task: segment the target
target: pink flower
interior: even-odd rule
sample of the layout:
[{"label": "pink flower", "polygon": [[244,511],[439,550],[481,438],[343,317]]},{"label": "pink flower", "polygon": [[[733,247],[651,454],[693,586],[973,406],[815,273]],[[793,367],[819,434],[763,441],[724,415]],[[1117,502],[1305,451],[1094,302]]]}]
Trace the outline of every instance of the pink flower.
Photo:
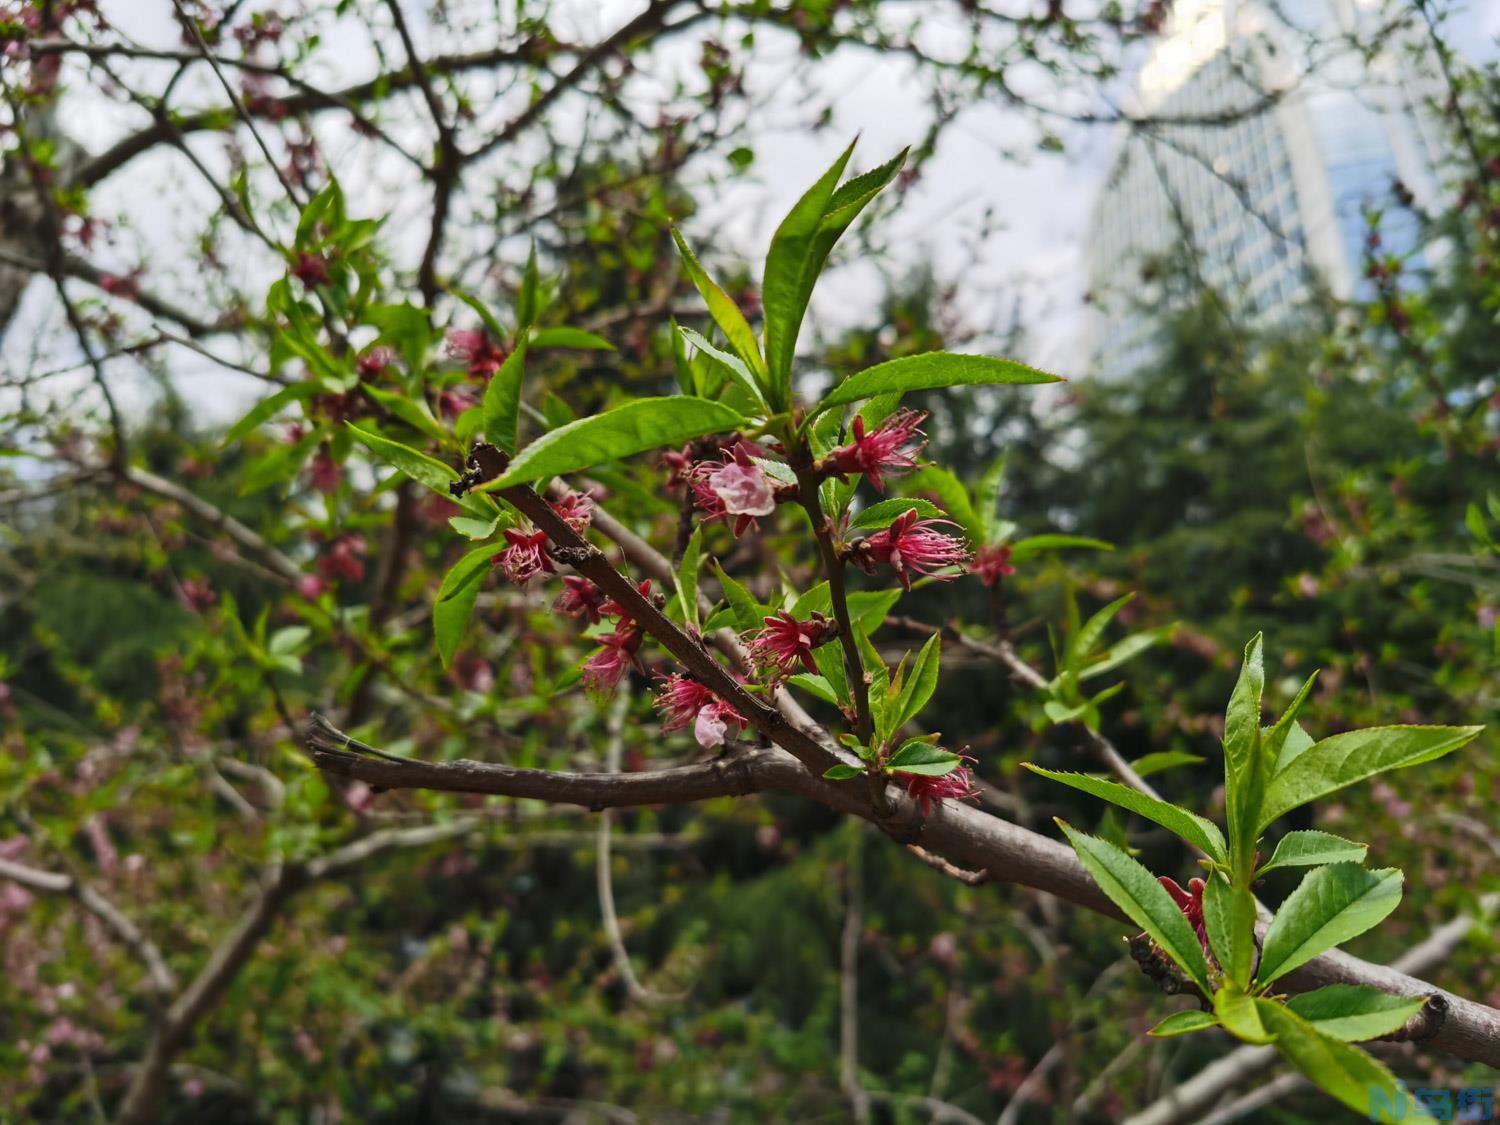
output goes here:
[{"label": "pink flower", "polygon": [[568,491],[557,501],[549,504],[553,511],[573,530],[580,533],[590,526],[594,509],[593,501],[586,494],[575,491]]},{"label": "pink flower", "polygon": [[965,565],[970,557],[964,540],[931,529],[940,525],[956,526],[949,520],[919,519],[917,510],[913,507],[899,517],[888,527],[870,536],[857,545],[852,556],[871,574],[875,563],[885,563],[894,570],[904,589],[911,589],[911,574],[951,579],[955,574],[933,574],[944,567]]},{"label": "pink flower", "polygon": [[808,621],[798,621],[790,613],[784,611],[764,619],[764,628],[749,641],[749,653],[753,661],[776,678],[785,677],[800,668],[817,675],[817,667],[812,655],[813,650],[830,641],[838,634],[836,624],[815,612]]},{"label": "pink flower", "polygon": [[1205,956],[1212,958],[1213,954],[1207,933],[1203,910],[1203,897],[1206,885],[1202,878],[1192,878],[1186,891],[1170,877],[1162,876],[1157,880],[1166,889],[1188,920],[1197,936]]},{"label": "pink flower", "polygon": [[309,474],[312,485],[318,491],[328,495],[337,491],[342,479],[342,469],[338,462],[334,459],[330,450],[325,446],[319,449],[309,465]]},{"label": "pink flower", "polygon": [[567,575],[562,578],[564,590],[554,603],[553,609],[570,617],[583,617],[591,624],[599,624],[601,620],[601,607],[606,604],[605,595],[595,584],[585,577],[574,575]]},{"label": "pink flower", "polygon": [[296,590],[299,596],[310,601],[315,601],[328,591],[328,584],[324,579],[313,575],[303,575],[297,579]]},{"label": "pink flower", "polygon": [[330,280],[328,256],[303,251],[299,253],[297,258],[290,270],[291,274],[309,288],[327,284]]},{"label": "pink flower", "polygon": [[748,724],[737,711],[722,701],[707,686],[680,674],[673,674],[665,678],[663,689],[656,696],[656,705],[663,713],[661,729],[667,732],[693,727],[696,740],[706,749],[723,745],[726,734],[731,726],[738,732]]},{"label": "pink flower", "polygon": [[750,446],[739,441],[725,456],[722,462],[704,462],[694,466],[688,476],[693,492],[695,505],[704,513],[705,522],[734,517],[734,535],[739,538],[749,526],[758,526],[756,517],[768,515],[774,511],[776,503],[776,490],[771,480],[752,457]]},{"label": "pink flower", "polygon": [[643,638],[643,632],[629,620],[621,620],[614,633],[599,637],[601,648],[586,661],[582,670],[582,678],[586,688],[593,695],[606,697],[612,694],[626,671],[632,667],[642,670],[638,654]]},{"label": "pink flower", "polygon": [[337,538],[317,562],[318,571],[326,579],[341,578],[356,582],[363,579],[365,570],[362,558],[367,549],[364,539],[354,533]]},{"label": "pink flower", "polygon": [[384,369],[392,363],[394,356],[392,349],[383,345],[370,348],[358,357],[356,367],[360,379],[372,378],[382,373]]},{"label": "pink flower", "polygon": [[485,331],[477,329],[452,329],[446,333],[446,350],[448,355],[466,361],[468,373],[472,376],[486,378],[495,373],[506,359],[508,352],[504,347],[493,342]]},{"label": "pink flower", "polygon": [[689,479],[693,466],[691,455],[691,444],[678,451],[670,450],[660,455],[660,463],[668,469],[667,488],[673,488]]},{"label": "pink flower", "polygon": [[1016,567],[1011,563],[1012,547],[1008,544],[982,546],[975,556],[972,572],[978,575],[984,586],[993,586],[1002,577],[1016,574]]},{"label": "pink flower", "polygon": [[437,400],[438,414],[445,419],[454,419],[478,403],[478,399],[473,388],[468,386],[448,387],[439,392]]},{"label": "pink flower", "polygon": [[[622,607],[615,599],[609,598],[598,608],[602,617],[619,618],[623,624],[634,619],[634,614]],[[645,579],[639,583],[637,590],[643,598],[649,598],[652,583],[650,579]]]},{"label": "pink flower", "polygon": [[509,545],[495,559],[494,564],[503,570],[508,581],[517,586],[525,586],[537,573],[554,571],[551,560],[546,551],[548,540],[545,532],[539,531],[528,533],[515,528],[507,528],[504,533]]},{"label": "pink flower", "polygon": [[209,580],[205,578],[189,578],[180,582],[180,596],[183,603],[191,612],[201,614],[211,607],[215,602],[217,597]]},{"label": "pink flower", "polygon": [[[919,802],[924,817],[931,815],[933,801],[947,799],[962,800],[976,797],[978,793],[974,787],[972,774],[968,766],[961,765],[946,774],[940,776],[906,773],[899,769],[892,770],[892,776],[906,783],[909,798]],[[972,757],[963,755],[966,761],[974,761]]]},{"label": "pink flower", "polygon": [[853,441],[832,451],[825,460],[825,467],[841,478],[853,473],[862,473],[876,490],[884,491],[884,475],[900,475],[917,466],[917,457],[925,444],[925,437],[918,427],[927,415],[903,408],[891,415],[873,431],[866,433],[863,417],[853,419]]},{"label": "pink flower", "polygon": [[698,713],[694,722],[694,733],[696,741],[706,750],[724,745],[727,728],[726,722],[717,709],[713,707],[704,707]]}]

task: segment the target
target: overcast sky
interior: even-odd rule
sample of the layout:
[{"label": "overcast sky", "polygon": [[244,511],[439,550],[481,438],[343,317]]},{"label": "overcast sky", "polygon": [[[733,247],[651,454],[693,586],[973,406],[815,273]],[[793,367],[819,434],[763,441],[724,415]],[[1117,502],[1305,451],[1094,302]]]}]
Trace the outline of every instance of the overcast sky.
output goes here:
[{"label": "overcast sky", "polygon": [[[967,317],[981,330],[1000,331],[1019,297],[1027,331],[1026,353],[1017,357],[1062,374],[1076,374],[1082,366],[1084,259],[1090,210],[1103,182],[1115,138],[1105,126],[1064,131],[1065,154],[1040,151],[1035,129],[1007,107],[977,106],[965,111],[946,134],[927,171],[885,231],[905,263],[933,262],[940,277],[960,280]],[[909,65],[893,59],[873,63],[869,55],[840,54],[821,66],[822,88],[837,92],[835,123],[817,134],[800,127],[795,105],[776,106],[760,119],[753,145],[758,157],[751,182],[707,202],[695,225],[719,245],[755,261],[763,254],[775,221],[853,134],[862,136],[855,165],[865,169],[921,137],[928,115]],[[100,192],[99,211],[123,213],[158,265],[164,252],[190,244],[213,200],[202,186],[179,181],[178,163],[150,156]],[[820,324],[834,327],[872,322],[883,281],[872,269],[855,267],[833,276],[813,307]],[[139,42],[173,47],[180,41],[165,0],[105,0],[102,6],[113,23]],[[226,378],[185,356],[183,369],[194,403],[209,416],[232,418],[258,386]],[[1453,40],[1481,57],[1492,57],[1500,26],[1500,3],[1475,2],[1457,8]],[[95,97],[69,116],[69,128],[87,147],[98,148],[130,125],[132,114]],[[639,10],[642,0],[569,1],[562,18],[587,37],[606,33]],[[319,78],[364,75],[371,65],[367,48],[352,42],[323,49]],[[13,367],[30,351],[34,333],[12,331],[4,350]],[[774,89],[780,70],[774,51],[752,69],[752,80]],[[27,303],[27,321],[42,324],[50,301],[38,286]],[[206,71],[199,75],[202,104],[214,104],[216,92]],[[427,192],[408,194],[405,205],[422,208]],[[988,210],[998,224],[984,222]]]}]

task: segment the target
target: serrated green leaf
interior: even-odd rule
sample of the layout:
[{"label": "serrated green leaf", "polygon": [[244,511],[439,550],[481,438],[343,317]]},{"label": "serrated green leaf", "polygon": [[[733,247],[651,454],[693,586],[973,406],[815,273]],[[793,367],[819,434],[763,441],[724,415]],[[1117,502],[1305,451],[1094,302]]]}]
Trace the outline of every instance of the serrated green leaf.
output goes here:
[{"label": "serrated green leaf", "polygon": [[[454,500],[448,487],[459,475],[449,466],[405,445],[351,423],[345,422],[354,437],[373,453],[419,484],[448,499]],[[494,509],[482,498],[469,494],[455,501],[479,518],[488,519],[494,515]]]},{"label": "serrated green leaf", "polygon": [[1080,860],[1106,895],[1137,925],[1147,933],[1160,949],[1207,995],[1213,994],[1208,982],[1208,966],[1192,926],[1166,890],[1147,869],[1115,845],[1077,831],[1064,822],[1059,821]]},{"label": "serrated green leaf", "polygon": [[704,561],[702,547],[704,524],[699,522],[690,537],[674,576],[678,595],[681,600],[687,622],[696,628],[699,620],[698,593],[700,571]]},{"label": "serrated green leaf", "polygon": [[1217,825],[1198,815],[1115,782],[1081,773],[1049,770],[1030,763],[1023,763],[1024,767],[1035,773],[1103,799],[1144,817],[1166,828],[1221,864],[1228,861],[1226,842]]},{"label": "serrated green leaf", "polygon": [[[1275,1047],[1291,1065],[1316,1085],[1368,1120],[1398,1122],[1407,1116],[1404,1107],[1408,1104],[1404,1090],[1398,1090],[1394,1076],[1382,1065],[1364,1052],[1341,1041],[1321,1033],[1311,1024],[1286,1006],[1270,1000],[1260,999],[1256,1004],[1263,1025],[1276,1039]],[[1403,1106],[1399,1117],[1390,1107]]]},{"label": "serrated green leaf", "polygon": [[1242,1042],[1259,1045],[1271,1042],[1274,1038],[1263,1025],[1254,999],[1234,984],[1226,984],[1213,995],[1214,1009],[1222,1026]]},{"label": "serrated green leaf", "polygon": [[1228,782],[1231,790],[1249,763],[1251,752],[1260,730],[1260,715],[1264,681],[1262,637],[1258,632],[1246,646],[1242,667],[1226,712],[1224,746]]},{"label": "serrated green leaf", "polygon": [[1469,744],[1483,731],[1483,727],[1393,726],[1362,729],[1332,736],[1309,747],[1275,775],[1268,788],[1258,822],[1262,828],[1290,810],[1384,771],[1405,768],[1431,761]]},{"label": "serrated green leaf", "polygon": [[1322,953],[1370,929],[1390,914],[1399,903],[1402,895],[1403,874],[1398,869],[1368,870],[1354,863],[1338,863],[1312,870],[1279,908],[1264,937],[1257,982],[1264,986]]},{"label": "serrated green leaf", "polygon": [[1351,841],[1329,833],[1313,830],[1300,830],[1287,833],[1278,843],[1271,857],[1258,871],[1258,875],[1280,868],[1299,866],[1315,866],[1332,863],[1345,862],[1364,863],[1369,845]]},{"label": "serrated green leaf", "polygon": [[817,404],[814,414],[838,405],[855,402],[878,395],[897,394],[962,385],[1034,385],[1063,381],[1058,377],[1010,360],[983,356],[933,352],[894,359],[856,373],[843,381]]},{"label": "serrated green leaf", "polygon": [[746,367],[752,386],[756,386],[766,376],[766,366],[754,333],[740,309],[728,295],[706,272],[675,226],[670,229],[683,260],[685,268],[695,287],[703,298],[712,319],[729,342],[731,348]]},{"label": "serrated green leaf", "polygon": [[1321,1033],[1346,1042],[1357,1042],[1390,1035],[1405,1025],[1426,1003],[1426,997],[1413,998],[1393,995],[1365,986],[1346,984],[1334,984],[1289,998],[1287,1006]]},{"label": "serrated green leaf", "polygon": [[717,347],[696,331],[685,326],[677,326],[677,331],[682,338],[699,352],[721,366],[747,393],[757,409],[769,411],[762,391],[756,378],[749,367],[737,356]]},{"label": "serrated green leaf", "polygon": [[815,282],[834,244],[863,207],[895,176],[906,156],[905,150],[890,162],[835,189],[853,151],[852,143],[793,207],[775,232],[767,255],[762,287],[768,396],[773,409],[784,410],[790,406],[791,370],[800,329]]},{"label": "serrated green leaf", "polygon": [[716,433],[739,429],[749,424],[741,415],[717,402],[681,396],[633,400],[606,412],[580,419],[545,434],[522,450],[514,459],[507,473],[481,488],[503,488],[589,468],[624,457]]}]

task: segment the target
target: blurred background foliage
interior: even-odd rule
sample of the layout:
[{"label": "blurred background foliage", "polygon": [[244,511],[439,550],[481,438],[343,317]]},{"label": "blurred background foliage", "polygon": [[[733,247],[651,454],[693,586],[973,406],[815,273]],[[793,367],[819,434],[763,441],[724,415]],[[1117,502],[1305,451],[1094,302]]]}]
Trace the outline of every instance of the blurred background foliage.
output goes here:
[{"label": "blurred background foliage", "polygon": [[[157,944],[179,979],[191,979],[276,861],[314,858],[372,834],[433,825],[448,836],[378,853],[292,897],[175,1062],[160,1121],[842,1120],[849,1109],[838,1079],[842,985],[856,982],[860,1075],[881,1120],[994,1118],[1047,1058],[1012,1121],[1119,1121],[1224,1050],[1214,1038],[1145,1041],[1162,1001],[1125,958],[1118,926],[1012,886],[963,886],[819,806],[776,795],[612,814],[610,876],[629,960],[650,996],[636,996],[600,924],[598,814],[525,802],[368,790],[325,781],[300,758],[285,721],[322,709],[393,752],[597,770],[611,735],[600,708],[564,683],[586,650],[543,585],[521,593],[489,580],[463,652],[444,673],[432,650],[429,608],[443,574],[465,547],[444,525],[457,508],[382,486],[340,446],[333,405],[233,441],[197,421],[164,368],[152,409],[129,422],[129,458],[233,517],[323,588],[296,587],[186,505],[107,471],[112,439],[100,416],[21,407],[6,417],[17,458],[0,462],[5,541],[0,550],[0,854],[102,887]],[[1040,406],[1010,394],[931,395],[928,456],[972,485],[998,455],[1008,456],[999,509],[1024,535],[1057,531],[1109,540],[1115,550],[1034,556],[991,591],[973,578],[906,596],[895,614],[1008,638],[1050,675],[1049,626],[1135,590],[1111,637],[1162,627],[1164,639],[1125,667],[1126,691],[1103,706],[1102,729],[1130,759],[1174,753],[1154,779],[1174,800],[1216,815],[1220,718],[1245,636],[1265,630],[1278,703],[1321,667],[1310,725],[1317,735],[1380,722],[1496,723],[1500,577],[1486,496],[1499,496],[1500,162],[1494,71],[1468,73],[1448,113],[1468,188],[1448,212],[1415,217],[1452,249],[1426,279],[1398,281],[1363,304],[1321,299],[1272,334],[1246,325],[1186,267],[1193,248],[1156,265],[1161,354],[1126,382],[1077,379]],[[704,119],[641,130],[652,142],[539,161],[530,170],[547,217],[531,230],[559,290],[546,320],[602,332],[617,351],[541,353],[529,378],[539,410],[583,412],[673,386],[668,314],[704,326],[666,230],[716,185],[678,175],[688,151],[722,152],[727,172],[755,156],[715,124],[750,47],[708,54]],[[73,898],[0,882],[1,1117],[71,1122],[113,1105],[146,1050],[157,1002],[132,951]],[[1500,773],[1493,732],[1463,754],[1317,807],[1302,821],[1365,841],[1408,876],[1403,909],[1354,951],[1388,960],[1500,885]],[[1091,769],[1079,727],[1043,720],[1040,703],[983,657],[955,649],[936,700],[946,743],[972,747],[986,805],[1040,831],[1055,814],[1128,840],[1154,869],[1186,875],[1191,860],[1171,837],[1025,775],[1019,762]],[[983,338],[1024,347],[1027,323],[967,327],[949,282],[896,270],[866,326],[819,339],[808,378]],[[656,464],[601,472],[609,508],[660,545],[672,542],[678,511]],[[802,530],[786,519],[735,544],[720,530],[709,541],[731,572],[766,586],[801,550]],[[642,677],[625,692],[623,768],[690,759],[690,740],[660,735]],[[1500,945],[1478,929],[1432,978],[1466,995],[1500,1005]],[[1494,1077],[1407,1046],[1390,1061],[1416,1085],[1488,1084]],[[793,22],[810,59],[834,47],[832,13],[869,4],[796,5]],[[1028,33],[1093,74],[1089,29],[1058,34],[1040,17]],[[1306,1092],[1285,1098],[1264,1120],[1325,1121],[1332,1103]],[[485,300],[505,308],[517,285],[514,272],[481,268]],[[878,638],[893,660],[921,638],[891,621]],[[248,334],[264,348],[273,324],[252,308]],[[315,477],[320,448],[342,467],[334,481]],[[724,281],[745,302],[755,283],[744,270]],[[21,469],[42,450],[49,475]]]}]

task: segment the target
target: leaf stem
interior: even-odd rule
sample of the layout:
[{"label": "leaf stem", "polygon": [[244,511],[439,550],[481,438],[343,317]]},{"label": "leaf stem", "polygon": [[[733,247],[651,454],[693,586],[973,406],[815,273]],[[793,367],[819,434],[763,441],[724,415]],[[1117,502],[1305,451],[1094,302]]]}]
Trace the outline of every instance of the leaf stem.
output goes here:
[{"label": "leaf stem", "polygon": [[847,679],[855,706],[857,735],[863,744],[869,747],[874,736],[874,725],[870,707],[868,686],[848,606],[845,579],[845,562],[839,557],[831,535],[828,519],[822,511],[817,477],[813,467],[811,450],[805,441],[799,440],[790,450],[788,459],[799,484],[799,502],[808,515],[827,577],[832,611],[838,628]]}]

